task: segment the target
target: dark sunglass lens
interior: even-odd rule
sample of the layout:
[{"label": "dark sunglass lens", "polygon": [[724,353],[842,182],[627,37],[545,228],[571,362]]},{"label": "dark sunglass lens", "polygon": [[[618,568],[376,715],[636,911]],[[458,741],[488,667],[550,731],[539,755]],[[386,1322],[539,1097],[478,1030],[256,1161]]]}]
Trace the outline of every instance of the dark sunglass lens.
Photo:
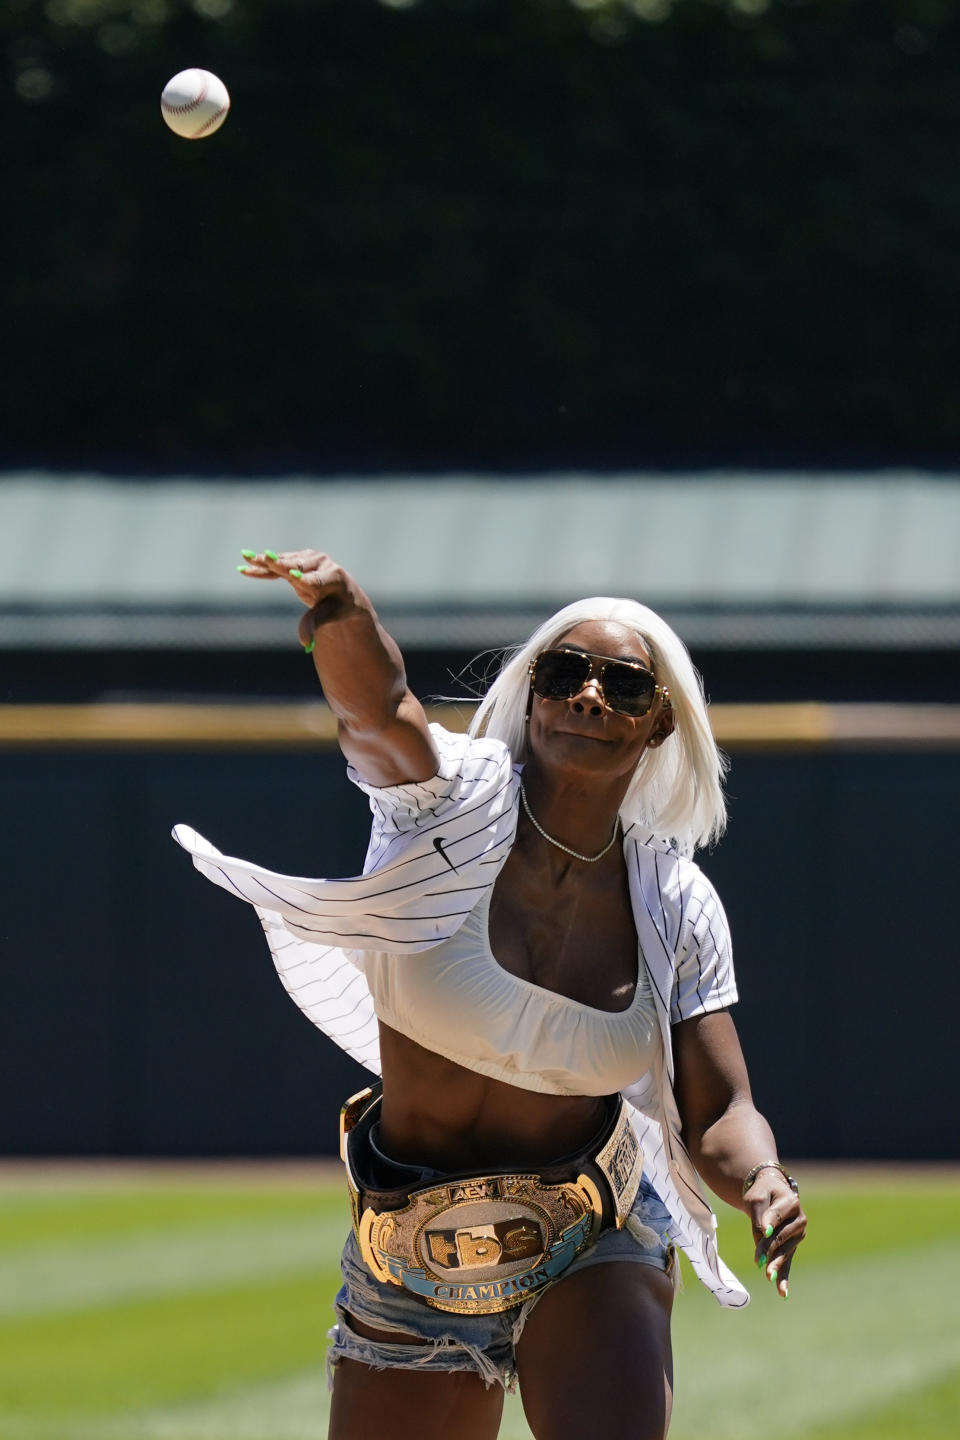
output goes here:
[{"label": "dark sunglass lens", "polygon": [[537,694],[546,699],[566,699],[576,694],[582,688],[590,669],[590,661],[585,657],[570,652],[548,651],[541,653],[536,662],[533,678],[533,688]]},{"label": "dark sunglass lens", "polygon": [[640,668],[610,661],[605,667],[603,677],[603,687],[605,699],[610,707],[628,715],[637,716],[647,713],[653,702],[656,691],[656,679],[651,673]]}]

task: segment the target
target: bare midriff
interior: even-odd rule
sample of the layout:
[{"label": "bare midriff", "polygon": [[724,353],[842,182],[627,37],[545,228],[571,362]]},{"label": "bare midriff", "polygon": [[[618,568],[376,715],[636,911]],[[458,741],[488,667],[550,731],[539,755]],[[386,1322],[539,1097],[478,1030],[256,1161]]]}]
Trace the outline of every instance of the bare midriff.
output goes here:
[{"label": "bare midriff", "polygon": [[548,1162],[584,1146],[600,1128],[604,1113],[603,1098],[535,1093],[478,1073],[438,1055],[381,1022],[380,1041],[384,1092],[379,1139],[385,1152],[397,1161],[456,1172],[475,1167],[507,1167]]},{"label": "bare midriff", "polygon": [[[384,1090],[379,1143],[397,1161],[451,1171],[544,1164],[585,1147],[601,1127],[605,1112],[603,1097],[556,1094],[530,1090],[482,1074],[439,1055],[381,1022],[380,1043]],[[517,846],[497,880],[490,906],[490,942],[499,963],[512,974],[583,1004],[610,1011],[625,1010],[631,1003],[637,980],[637,943],[622,853],[611,853],[610,862],[589,873],[556,873],[547,887],[543,871],[531,871]]]}]

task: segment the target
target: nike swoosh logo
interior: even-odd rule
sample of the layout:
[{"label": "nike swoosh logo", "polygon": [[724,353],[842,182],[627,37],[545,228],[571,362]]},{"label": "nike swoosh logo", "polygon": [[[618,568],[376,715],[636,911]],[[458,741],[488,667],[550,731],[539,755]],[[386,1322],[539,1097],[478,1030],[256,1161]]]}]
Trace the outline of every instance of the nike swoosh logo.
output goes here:
[{"label": "nike swoosh logo", "polygon": [[442,847],[445,842],[445,837],[434,838],[433,843],[434,847],[454,873],[457,873],[457,868]]}]

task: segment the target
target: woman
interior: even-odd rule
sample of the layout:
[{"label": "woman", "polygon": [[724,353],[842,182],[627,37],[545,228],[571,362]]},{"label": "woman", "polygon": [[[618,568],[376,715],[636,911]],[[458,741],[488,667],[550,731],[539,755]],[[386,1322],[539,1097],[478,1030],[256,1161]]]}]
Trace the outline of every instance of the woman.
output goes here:
[{"label": "woman", "polygon": [[345,1107],[345,1148],[354,1224],[345,1249],[332,1353],[334,1440],[380,1435],[485,1440],[498,1434],[504,1391],[517,1384],[536,1440],[603,1432],[637,1438],[665,1436],[672,1398],[670,1323],[679,1243],[722,1304],[743,1305],[750,1297],[716,1254],[713,1218],[696,1178],[750,1217],[759,1265],[782,1297],[806,1221],[768,1125],[755,1108],[729,1005],[736,999],[725,918],[713,889],[688,855],[723,830],[722,763],[710,733],[702,693],[685,648],[659,616],[632,601],[587,600],[555,615],[502,668],[465,738],[431,726],[406,684],[401,655],[354,578],[317,551],[244,553],[248,578],[287,581],[307,608],[298,628],[334,714],[352,778],[369,794],[374,821],[364,876],[351,881],[298,880],[224,857],[184,826],[174,832],[204,873],[257,906],[283,982],[309,1015],[383,1080]]}]

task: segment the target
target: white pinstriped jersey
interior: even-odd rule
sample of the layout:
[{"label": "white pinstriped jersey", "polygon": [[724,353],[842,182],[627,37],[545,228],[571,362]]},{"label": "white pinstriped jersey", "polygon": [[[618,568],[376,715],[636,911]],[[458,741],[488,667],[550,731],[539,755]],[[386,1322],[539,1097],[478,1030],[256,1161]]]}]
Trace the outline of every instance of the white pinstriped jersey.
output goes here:
[{"label": "white pinstriped jersey", "polygon": [[[259,915],[281,982],[304,1013],[354,1059],[379,1074],[378,1029],[373,999],[357,962],[364,953],[388,951],[398,956],[424,951],[453,935],[494,883],[513,843],[518,817],[520,771],[502,742],[453,734],[436,725],[430,727],[441,759],[438,774],[426,782],[382,789],[365,785],[351,767],[350,776],[370,797],[373,825],[363,875],[346,881],[284,876],[221,854],[193,829],[179,824],[172,833],[207,878],[252,904]],[[717,1254],[714,1217],[680,1137],[680,1121],[673,1093],[672,1023],[729,1006],[737,1000],[727,922],[716,891],[694,862],[679,856],[663,839],[629,828],[623,842],[640,958],[649,979],[663,1043],[647,1073],[623,1090],[644,1154],[644,1169],[673,1217],[672,1238],[684,1249],[696,1273],[724,1306],[743,1307],[750,1296]]]}]

